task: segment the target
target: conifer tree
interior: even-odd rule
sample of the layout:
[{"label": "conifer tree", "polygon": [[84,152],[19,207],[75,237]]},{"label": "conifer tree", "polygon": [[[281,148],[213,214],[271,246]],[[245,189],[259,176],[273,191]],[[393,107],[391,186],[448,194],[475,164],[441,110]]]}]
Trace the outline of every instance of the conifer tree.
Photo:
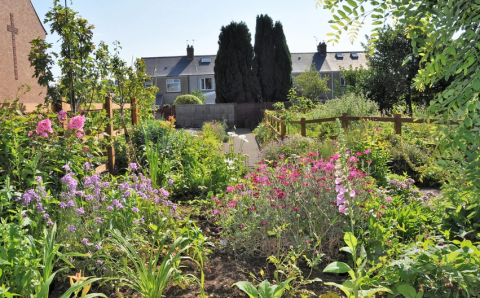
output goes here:
[{"label": "conifer tree", "polygon": [[287,101],[287,96],[289,91],[292,86],[292,67],[291,54],[288,47],[283,29],[281,22],[277,21],[274,27],[275,65],[274,76],[275,74],[275,82],[274,88],[275,92],[274,94],[273,101]]},{"label": "conifer tree", "polygon": [[258,79],[261,91],[262,100],[269,102],[273,101],[275,90],[275,46],[273,20],[267,15],[261,15],[257,16],[256,23],[255,41],[254,50],[254,71]]},{"label": "conifer tree", "polygon": [[216,58],[214,67],[216,91],[216,103],[229,103],[236,102],[240,103],[249,102],[255,102],[259,101],[259,88],[257,79],[252,69],[253,57],[253,48],[251,44],[251,35],[248,28],[244,22],[237,23],[233,22],[226,26],[222,26],[218,41],[219,47]]}]

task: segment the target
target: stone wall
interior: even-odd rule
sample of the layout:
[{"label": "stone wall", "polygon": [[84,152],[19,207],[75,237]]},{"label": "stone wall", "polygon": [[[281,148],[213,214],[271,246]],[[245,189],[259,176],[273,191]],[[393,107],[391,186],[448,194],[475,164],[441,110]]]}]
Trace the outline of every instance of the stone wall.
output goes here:
[{"label": "stone wall", "polygon": [[175,113],[176,123],[177,127],[193,127],[200,128],[204,122],[215,120],[221,121],[226,120],[228,126],[231,127],[235,125],[235,104],[223,104],[201,105],[175,105]]}]

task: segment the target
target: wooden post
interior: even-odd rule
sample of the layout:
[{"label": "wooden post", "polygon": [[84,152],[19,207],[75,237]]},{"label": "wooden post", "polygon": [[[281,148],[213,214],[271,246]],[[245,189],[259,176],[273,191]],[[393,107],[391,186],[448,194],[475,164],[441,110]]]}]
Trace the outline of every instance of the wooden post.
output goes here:
[{"label": "wooden post", "polygon": [[134,125],[138,123],[138,111],[137,98],[132,98],[131,101],[131,111],[132,125]]},{"label": "wooden post", "polygon": [[347,118],[348,114],[346,113],[342,113],[341,119],[342,123],[342,127],[345,131],[348,130],[348,120]]},{"label": "wooden post", "polygon": [[281,137],[283,140],[286,134],[286,121],[284,116],[282,119],[281,125],[281,129],[280,134],[281,132]]},{"label": "wooden post", "polygon": [[278,133],[280,130],[280,124],[276,119],[276,129]]},{"label": "wooden post", "polygon": [[395,114],[394,116],[395,120],[394,124],[395,128],[395,133],[401,135],[402,133],[402,129],[401,116],[400,114]]},{"label": "wooden post", "polygon": [[[112,119],[113,119],[112,98],[107,96],[105,100],[105,107],[107,114],[108,119],[108,124],[106,128],[106,132],[110,137],[109,139],[111,143],[114,132]],[[115,153],[113,145],[109,145],[108,147],[107,145],[108,167],[109,173],[113,175],[115,172]]]},{"label": "wooden post", "polygon": [[305,118],[301,118],[301,135],[304,137],[306,137],[306,122],[305,124],[306,119]]}]

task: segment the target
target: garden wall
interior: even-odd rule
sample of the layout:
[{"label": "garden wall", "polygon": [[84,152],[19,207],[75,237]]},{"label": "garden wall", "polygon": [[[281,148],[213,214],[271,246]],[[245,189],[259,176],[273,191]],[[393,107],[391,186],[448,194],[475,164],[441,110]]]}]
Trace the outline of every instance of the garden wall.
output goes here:
[{"label": "garden wall", "polygon": [[[200,128],[204,122],[215,120],[221,121],[226,120],[229,127],[235,126],[241,128],[255,128],[262,119],[264,110],[267,109],[272,110],[274,102],[263,102],[261,103],[246,103],[238,104],[234,103],[218,104],[196,105],[181,105],[171,106],[170,108],[157,110],[157,114],[156,119],[160,119],[163,117],[166,121],[170,115],[174,115],[176,119],[176,125],[179,127],[185,127]],[[288,102],[284,102],[286,107],[290,107],[292,103]]]},{"label": "garden wall", "polygon": [[176,127],[191,127],[200,128],[204,122],[212,121],[213,120],[226,121],[228,126],[232,126],[235,125],[235,104],[231,103],[232,104],[223,104],[201,105],[176,105],[175,109]]}]

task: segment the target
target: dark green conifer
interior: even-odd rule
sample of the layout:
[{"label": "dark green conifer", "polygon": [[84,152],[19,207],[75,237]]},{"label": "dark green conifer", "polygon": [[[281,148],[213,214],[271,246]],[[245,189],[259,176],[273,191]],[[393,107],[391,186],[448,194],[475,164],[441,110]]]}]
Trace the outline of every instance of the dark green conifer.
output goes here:
[{"label": "dark green conifer", "polygon": [[254,71],[258,79],[261,91],[262,100],[269,102],[273,101],[275,90],[275,50],[274,43],[275,45],[274,35],[273,20],[267,15],[261,15],[257,16],[256,23],[254,54]]},{"label": "dark green conifer", "polygon": [[275,80],[273,101],[287,101],[287,96],[289,91],[292,86],[292,67],[291,54],[288,47],[283,29],[281,22],[277,21],[274,26],[275,64],[275,71],[274,69]]}]

